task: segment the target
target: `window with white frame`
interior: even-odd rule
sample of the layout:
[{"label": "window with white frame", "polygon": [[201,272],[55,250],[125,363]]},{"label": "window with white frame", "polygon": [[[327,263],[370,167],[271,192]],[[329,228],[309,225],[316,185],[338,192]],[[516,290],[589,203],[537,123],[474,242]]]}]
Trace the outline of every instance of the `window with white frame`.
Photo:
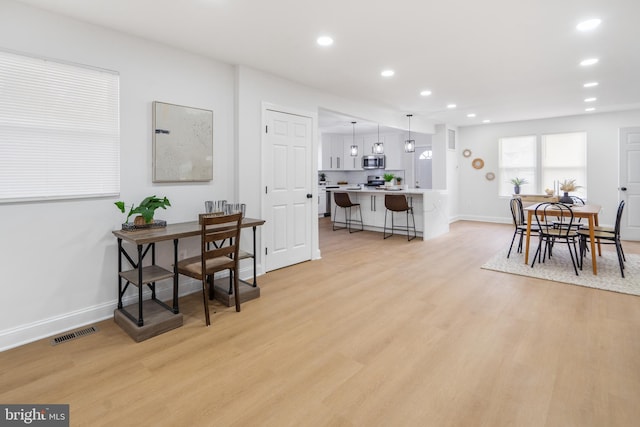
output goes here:
[{"label": "window with white frame", "polygon": [[554,189],[554,186],[566,180],[574,180],[579,187],[572,194],[586,199],[586,179],[587,159],[586,136],[586,132],[571,132],[573,133],[550,134],[542,135],[541,140],[541,189]]},{"label": "window with white frame", "polygon": [[535,193],[537,174],[537,153],[536,136],[527,136],[507,137],[499,139],[499,196],[511,196],[514,192],[514,186],[511,182],[512,179],[517,178],[523,179],[527,182],[521,186],[522,193]]},{"label": "window with white frame", "polygon": [[115,72],[0,50],[0,203],[37,200],[79,198],[118,195],[120,188],[120,132],[119,109],[119,75]]},{"label": "window with white frame", "polygon": [[527,183],[521,187],[521,193],[526,194],[544,194],[546,189],[559,191],[559,183],[568,180],[574,180],[579,187],[572,194],[586,199],[586,168],[587,148],[585,132],[569,132],[554,134],[534,135],[500,138],[499,143],[499,196],[512,196],[514,185],[510,182],[514,177],[525,179]]}]

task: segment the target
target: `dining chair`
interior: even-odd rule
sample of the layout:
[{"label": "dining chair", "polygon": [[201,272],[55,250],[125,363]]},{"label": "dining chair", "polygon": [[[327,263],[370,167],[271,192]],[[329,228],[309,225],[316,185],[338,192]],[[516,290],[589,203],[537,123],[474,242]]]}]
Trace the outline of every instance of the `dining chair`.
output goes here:
[{"label": "dining chair", "polygon": [[[402,230],[407,232],[407,237],[408,241],[415,239],[417,235],[415,225],[415,219],[412,206],[409,206],[406,196],[401,194],[399,195],[385,194],[385,218],[383,232],[383,240],[394,235],[394,230]],[[406,226],[399,226],[394,224],[394,212],[406,212]],[[391,233],[387,235],[387,215],[390,211],[391,215]],[[412,226],[410,226],[409,219],[410,217],[412,220]],[[413,231],[413,236],[411,236],[410,232],[411,228]]]},{"label": "dining chair", "polygon": [[[507,256],[509,259],[513,244],[517,235],[519,235],[519,240],[517,248],[518,253],[522,253],[522,247],[523,239],[526,234],[527,228],[527,224],[525,219],[523,207],[521,199],[519,197],[515,197],[510,200],[510,207],[512,216],[513,224],[515,228]],[[538,229],[536,224],[531,224],[531,233],[538,234]]]},{"label": "dining chair", "polygon": [[[615,225],[612,230],[602,227],[594,227],[594,239],[600,244],[611,244],[615,245],[617,255],[621,274],[624,279],[624,262],[626,262],[626,258],[621,244],[620,235],[621,220],[625,204],[623,199],[618,206]],[[590,228],[577,230],[580,237],[580,269],[582,269],[582,265],[584,260],[584,256],[587,250],[587,244],[590,238]]]},{"label": "dining chair", "polygon": [[235,295],[235,304],[237,313],[241,311],[239,293],[238,274],[239,246],[242,212],[225,215],[215,214],[208,215],[204,214],[199,216],[201,231],[201,254],[178,261],[177,266],[178,273],[201,281],[205,315],[206,325],[210,326],[210,318],[207,294],[207,286],[213,287],[215,273],[221,271],[228,270],[233,279],[233,284]]},{"label": "dining chair", "polygon": [[[531,265],[533,269],[537,257],[540,264],[540,256],[542,253],[542,264],[547,257],[551,258],[555,243],[565,242],[569,251],[575,274],[579,276],[578,269],[578,253],[577,249],[578,233],[572,226],[574,221],[574,217],[572,209],[568,205],[561,203],[552,203],[548,202],[539,204],[534,213],[539,232],[539,240],[537,249]],[[561,226],[556,226],[557,222]]]},{"label": "dining chair", "polygon": [[[334,201],[336,206],[334,212],[333,231],[344,229],[348,229],[349,233],[360,231],[363,231],[363,225],[361,208],[359,203],[353,203],[350,199],[348,193],[342,192],[334,192]],[[337,211],[338,207],[342,208],[344,212],[345,218],[344,222],[337,221]],[[352,209],[357,209],[361,219],[353,218]],[[352,229],[352,225],[353,223],[361,225],[359,229]],[[336,227],[336,224],[344,224],[344,227]]]}]

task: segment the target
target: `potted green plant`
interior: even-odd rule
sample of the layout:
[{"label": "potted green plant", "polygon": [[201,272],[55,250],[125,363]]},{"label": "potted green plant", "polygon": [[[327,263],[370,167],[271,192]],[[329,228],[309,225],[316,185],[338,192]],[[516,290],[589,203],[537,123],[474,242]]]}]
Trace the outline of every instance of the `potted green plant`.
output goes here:
[{"label": "potted green plant", "polygon": [[383,177],[385,182],[385,186],[392,186],[393,184],[393,180],[395,176],[393,173],[384,173]]},{"label": "potted green plant", "polygon": [[522,185],[527,183],[527,180],[524,178],[515,177],[510,180],[510,181],[514,186],[514,194],[520,194],[520,188]]},{"label": "potted green plant", "polygon": [[321,181],[325,181],[326,179],[326,174],[324,172],[320,172],[322,173],[319,173],[319,180]]},{"label": "potted green plant", "polygon": [[[159,198],[154,195],[145,198],[136,208],[132,203],[129,209],[125,223],[129,223],[130,215],[138,214],[133,223],[136,226],[140,226],[153,224],[155,210],[159,208],[166,209],[167,206],[171,206],[170,201],[165,197]],[[122,213],[125,213],[126,207],[125,203],[122,201],[118,201],[114,203]]]}]

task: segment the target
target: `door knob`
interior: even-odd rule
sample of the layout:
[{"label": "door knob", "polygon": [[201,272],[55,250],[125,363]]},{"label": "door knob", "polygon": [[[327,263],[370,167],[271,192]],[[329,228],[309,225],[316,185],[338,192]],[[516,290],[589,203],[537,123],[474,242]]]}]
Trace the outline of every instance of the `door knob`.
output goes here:
[{"label": "door knob", "polygon": [[309,193],[305,196],[309,199],[313,197],[312,194]]},{"label": "door knob", "polygon": [[622,191],[627,191],[627,188],[626,187],[622,187],[618,189]]}]

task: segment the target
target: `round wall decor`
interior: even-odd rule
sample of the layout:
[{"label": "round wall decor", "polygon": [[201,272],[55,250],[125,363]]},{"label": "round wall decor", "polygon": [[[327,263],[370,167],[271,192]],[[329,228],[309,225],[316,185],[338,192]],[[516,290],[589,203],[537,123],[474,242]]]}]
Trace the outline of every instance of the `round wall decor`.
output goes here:
[{"label": "round wall decor", "polygon": [[477,158],[472,161],[472,166],[476,169],[482,169],[484,165],[484,161],[480,158]]},{"label": "round wall decor", "polygon": [[485,178],[490,181],[494,180],[495,178],[495,174],[492,172],[488,172],[487,174],[486,172]]},{"label": "round wall decor", "polygon": [[464,157],[470,157],[472,153],[471,150],[467,149],[464,149],[462,153]]}]

